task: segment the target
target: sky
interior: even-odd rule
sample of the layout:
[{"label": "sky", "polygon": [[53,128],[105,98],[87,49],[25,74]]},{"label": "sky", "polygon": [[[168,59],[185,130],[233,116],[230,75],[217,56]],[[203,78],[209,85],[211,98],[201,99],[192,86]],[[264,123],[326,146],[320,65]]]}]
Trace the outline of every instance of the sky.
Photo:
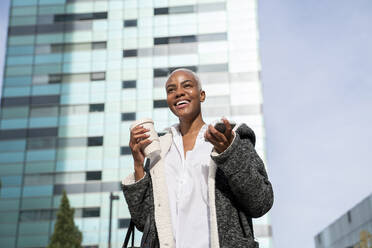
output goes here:
[{"label": "sky", "polygon": [[[367,196],[372,193],[372,158],[371,154],[372,140],[372,31],[372,0],[315,0],[309,1],[287,0],[276,0],[266,1],[260,0],[259,7],[260,49],[262,65],[262,74],[268,174],[274,188],[275,200],[271,215],[273,228],[274,248],[314,248],[314,236]],[[0,5],[0,66],[2,74],[6,36],[8,0],[1,0]]]},{"label": "sky", "polygon": [[372,140],[372,31],[372,0],[315,0],[309,1],[287,0],[259,1],[260,50],[262,63],[262,79],[264,95],[264,112],[266,132],[266,144],[269,175],[274,187],[275,202],[271,214],[275,247],[298,248],[314,248],[314,236],[372,192],[372,158],[371,154]]}]

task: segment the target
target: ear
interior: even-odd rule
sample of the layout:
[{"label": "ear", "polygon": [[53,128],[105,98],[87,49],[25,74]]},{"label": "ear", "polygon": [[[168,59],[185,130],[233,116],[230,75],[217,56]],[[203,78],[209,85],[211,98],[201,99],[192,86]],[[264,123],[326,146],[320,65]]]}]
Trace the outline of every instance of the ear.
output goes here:
[{"label": "ear", "polygon": [[200,102],[204,102],[205,100],[206,95],[204,90],[201,90],[200,93]]}]

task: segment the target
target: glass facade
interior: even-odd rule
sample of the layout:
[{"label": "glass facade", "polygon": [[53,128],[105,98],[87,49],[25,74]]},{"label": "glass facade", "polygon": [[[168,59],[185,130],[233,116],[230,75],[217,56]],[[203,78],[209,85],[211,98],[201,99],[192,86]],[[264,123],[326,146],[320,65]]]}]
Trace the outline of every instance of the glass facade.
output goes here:
[{"label": "glass facade", "polygon": [[323,230],[315,236],[315,248],[367,248],[372,247],[372,194],[371,194],[346,213],[340,217],[330,225]]},{"label": "glass facade", "polygon": [[[207,96],[202,108],[205,121],[210,122],[224,116],[237,122],[245,122],[253,128],[257,136],[256,150],[265,161],[262,87],[260,81],[260,65],[258,49],[257,0],[153,0],[11,0],[6,59],[4,74],[0,120],[0,174],[2,185],[0,199],[0,243],[2,248],[19,247],[45,247],[52,232],[56,214],[63,190],[67,191],[71,206],[75,208],[75,222],[83,234],[83,246],[88,247],[107,247],[109,218],[109,195],[112,191],[121,198],[113,202],[112,247],[121,247],[130,216],[123,196],[120,190],[120,181],[134,170],[129,148],[129,126],[133,120],[150,117],[154,120],[156,129],[160,132],[166,127],[178,121],[167,108],[164,84],[169,71],[181,67],[190,68],[198,73]],[[267,215],[254,221],[256,237],[262,248],[272,247],[270,219]]]}]

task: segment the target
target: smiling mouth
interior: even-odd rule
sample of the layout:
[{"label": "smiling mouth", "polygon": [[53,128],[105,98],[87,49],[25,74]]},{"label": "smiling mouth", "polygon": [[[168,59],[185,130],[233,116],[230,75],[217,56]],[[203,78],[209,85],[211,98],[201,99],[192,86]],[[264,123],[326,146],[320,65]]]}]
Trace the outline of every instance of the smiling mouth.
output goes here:
[{"label": "smiling mouth", "polygon": [[184,100],[177,102],[173,105],[176,106],[177,109],[180,109],[185,107],[191,102],[188,100]]}]

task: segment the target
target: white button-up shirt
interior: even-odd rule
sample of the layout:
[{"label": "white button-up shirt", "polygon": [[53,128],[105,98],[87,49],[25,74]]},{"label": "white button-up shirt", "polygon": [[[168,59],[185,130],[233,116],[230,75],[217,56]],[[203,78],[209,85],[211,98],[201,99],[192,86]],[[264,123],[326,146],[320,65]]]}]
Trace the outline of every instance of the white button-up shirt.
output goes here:
[{"label": "white button-up shirt", "polygon": [[182,136],[179,130],[179,124],[175,124],[170,128],[173,135],[173,139],[171,147],[165,157],[165,170],[170,206],[173,233],[176,244],[176,248],[206,248],[210,247],[210,234],[209,219],[208,196],[208,177],[210,154],[214,146],[204,139],[204,134],[208,127],[206,123],[200,130],[195,142],[193,150],[187,152],[185,158],[184,153]]}]

